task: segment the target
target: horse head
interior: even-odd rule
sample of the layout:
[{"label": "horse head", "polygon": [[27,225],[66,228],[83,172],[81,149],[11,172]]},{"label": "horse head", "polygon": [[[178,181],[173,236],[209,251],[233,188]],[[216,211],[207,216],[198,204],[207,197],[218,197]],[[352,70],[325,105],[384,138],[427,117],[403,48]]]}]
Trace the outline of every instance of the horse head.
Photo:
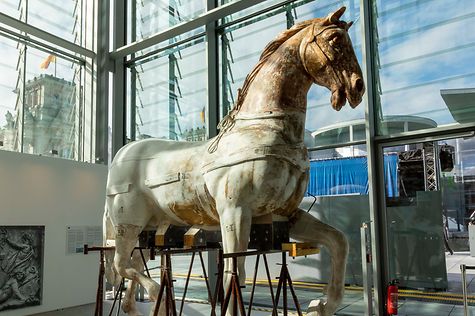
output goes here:
[{"label": "horse head", "polygon": [[338,111],[340,110],[347,100],[353,109],[361,102],[365,87],[360,67],[356,58],[350,38],[347,31],[351,27],[352,23],[339,20],[345,10],[345,6],[330,14],[325,19],[315,19],[313,23],[307,28],[308,30],[301,43],[299,49],[300,58],[305,69],[316,84],[323,86],[329,89],[332,93],[331,100],[332,107]]}]

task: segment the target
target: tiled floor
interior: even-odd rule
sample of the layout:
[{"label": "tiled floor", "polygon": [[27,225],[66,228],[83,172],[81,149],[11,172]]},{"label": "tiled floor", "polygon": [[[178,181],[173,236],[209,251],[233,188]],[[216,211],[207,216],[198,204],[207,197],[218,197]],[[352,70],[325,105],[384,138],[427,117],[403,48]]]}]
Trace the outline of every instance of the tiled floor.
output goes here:
[{"label": "tiled floor", "polygon": [[[411,316],[464,316],[462,304],[446,303],[409,298],[400,298],[398,315]],[[207,291],[203,281],[198,277],[190,281],[187,297],[196,302],[186,302],[184,311],[184,315],[210,315],[210,305],[202,303],[207,299]],[[469,256],[469,252],[459,252],[453,255],[446,256],[449,287],[448,292],[462,294],[460,271],[460,264],[475,265],[475,258]],[[363,301],[363,293],[361,289],[352,287],[346,290],[344,299],[336,315],[364,315],[366,307]],[[307,307],[311,300],[325,297],[322,291],[322,287],[311,285],[299,284],[295,282],[295,288],[302,310],[306,311]],[[268,288],[263,286],[257,286],[254,298],[254,306],[259,309],[253,311],[251,315],[269,315],[272,303]],[[66,316],[93,315],[94,305],[86,305],[67,310],[41,314],[41,316]],[[469,294],[475,294],[475,270],[468,270],[467,275]],[[175,274],[181,274],[186,273],[189,259],[185,258],[174,265]],[[180,299],[182,295],[185,281],[183,277],[176,277],[175,288],[176,298]],[[152,304],[140,303],[138,308],[147,316]],[[249,302],[251,288],[248,284],[243,290],[244,302]],[[295,309],[289,292],[288,299],[290,308]],[[475,315],[475,305],[469,310],[469,315]],[[109,310],[111,302],[106,300],[106,310]],[[199,276],[200,269],[195,267],[193,271],[198,271]],[[280,299],[280,307],[283,299]],[[177,301],[178,306],[181,301]]]},{"label": "tiled floor", "polygon": [[[434,300],[401,297],[399,301],[399,311],[398,315],[415,316],[426,316],[430,315],[445,316],[463,315],[463,307],[461,303],[456,303],[438,302]],[[446,254],[447,271],[449,287],[447,292],[451,294],[459,294],[458,299],[461,299],[462,287],[460,269],[460,264],[463,264],[475,266],[475,258],[469,256],[469,252],[458,252],[453,255]],[[355,288],[351,288],[346,290],[344,299],[336,315],[364,315],[366,307],[363,301],[363,293],[361,289]],[[325,297],[321,288],[306,288],[295,283],[297,295],[304,312],[311,300]],[[268,288],[264,287],[257,287],[253,305],[268,307],[272,307]],[[202,299],[206,299],[206,293],[204,290],[203,283],[199,281],[190,282],[190,288],[187,297],[194,297]],[[469,294],[475,294],[475,270],[467,270],[467,282]],[[248,302],[250,294],[250,285],[243,289],[244,300]],[[181,295],[182,281],[178,280],[175,287],[178,296]],[[475,306],[470,306],[469,315],[475,315]],[[442,295],[444,293],[436,293]]]}]

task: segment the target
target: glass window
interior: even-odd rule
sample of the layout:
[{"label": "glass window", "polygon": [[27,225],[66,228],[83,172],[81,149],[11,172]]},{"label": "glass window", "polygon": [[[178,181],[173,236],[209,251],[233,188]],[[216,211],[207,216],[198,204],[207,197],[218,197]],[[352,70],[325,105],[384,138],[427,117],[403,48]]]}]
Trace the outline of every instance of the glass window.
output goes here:
[{"label": "glass window", "polygon": [[23,9],[24,3],[26,1],[12,0],[4,0],[0,2],[0,12],[3,12],[2,13],[23,21],[25,16],[24,13],[25,13]]},{"label": "glass window", "polygon": [[374,2],[377,18],[374,33],[378,47],[373,56],[378,64],[379,72],[377,76],[379,90],[379,117],[378,132],[382,135],[389,135],[396,132],[386,123],[399,116],[410,116],[414,119],[427,119],[429,124],[412,125],[412,129],[425,129],[463,123],[475,122],[475,65],[473,61],[475,57],[475,33],[462,31],[475,23],[475,2],[468,0],[454,2],[440,1],[413,2],[401,1],[378,1]]},{"label": "glass window", "polygon": [[59,3],[51,0],[36,0],[32,1],[22,0],[6,0],[0,2],[0,12],[27,23],[46,32],[47,32],[79,45],[85,46],[84,38],[91,36],[91,28],[87,29],[86,16],[91,17],[92,9],[87,6],[92,5],[92,1],[76,0],[63,1]]},{"label": "glass window", "polygon": [[202,14],[206,11],[206,0],[162,0],[158,1],[148,0],[128,0],[128,14],[130,23],[128,23],[130,37],[128,39],[129,43],[149,37],[157,33],[173,26],[190,20]]},{"label": "glass window", "polygon": [[[336,228],[343,232],[349,241],[349,252],[347,261],[345,281],[347,285],[344,300],[336,314],[341,315],[363,315],[362,306],[363,292],[361,287],[364,282],[362,268],[361,241],[360,227],[362,223],[369,221],[368,177],[365,145],[357,145],[310,152],[310,179],[306,195],[300,204],[300,208],[307,211],[319,220]],[[321,253],[307,257],[298,257],[292,260],[289,267],[292,278],[297,284],[305,284],[310,288],[314,288],[317,292],[324,288],[329,281],[331,262],[327,249],[321,247]],[[306,292],[297,286],[298,296],[304,308],[303,300],[315,299],[315,292]]]},{"label": "glass window", "polygon": [[232,108],[236,98],[237,89],[241,87],[247,75],[255,65],[259,59],[260,55],[267,43],[271,41],[281,30],[285,29],[285,16],[279,15],[274,15],[266,19],[260,18],[253,19],[252,23],[246,22],[231,26],[225,29],[220,37],[221,58],[220,62],[221,74],[221,87],[220,91],[221,95],[221,118]]},{"label": "glass window", "polygon": [[205,43],[203,38],[199,39],[160,53],[152,58],[134,65],[130,69],[131,88],[128,96],[129,110],[130,108],[129,122],[133,129],[135,135],[131,134],[128,138],[137,139],[155,137],[175,140],[198,141],[207,139],[206,119],[207,97],[207,83]]},{"label": "glass window", "polygon": [[[335,3],[327,1],[296,1],[289,5],[283,6],[265,14],[228,26],[221,31],[220,42],[221,60],[220,58],[221,80],[220,98],[221,106],[221,116],[231,109],[235,101],[237,89],[241,87],[246,76],[258,61],[260,55],[265,45],[278,35],[281,31],[297,22],[317,17],[324,17],[346,4],[347,9],[342,19],[348,21],[355,21],[355,25],[350,28],[349,32],[357,58],[362,63],[361,40],[359,18],[359,1],[352,1],[341,3]],[[307,95],[306,139],[305,143],[309,147],[326,144],[343,144],[351,139],[346,132],[347,137],[341,137],[333,133],[335,137],[312,141],[309,135],[320,134],[330,126],[337,124],[343,125],[347,122],[364,119],[365,113],[365,104],[360,104],[355,110],[347,105],[338,112],[332,109],[330,102],[331,94],[327,89],[313,85]]]},{"label": "glass window", "polygon": [[24,45],[0,36],[0,50],[2,57],[0,64],[0,94],[0,149],[12,151],[21,151],[21,130],[22,114],[21,116],[23,97],[23,81]]},{"label": "glass window", "polygon": [[[270,6],[275,5],[283,1],[279,0],[267,0],[250,7],[250,8],[240,11],[226,17],[220,22],[225,23],[226,23],[234,21],[237,19],[253,13],[257,12]],[[234,2],[243,1],[241,0],[220,0],[218,5],[223,5],[228,4]]]},{"label": "glass window", "polygon": [[[399,315],[411,315],[439,310],[439,314],[447,315],[458,309],[458,305],[462,298],[462,279],[460,273],[460,264],[472,265],[474,250],[472,243],[475,234],[474,197],[475,164],[473,154],[475,146],[475,137],[418,143],[409,143],[398,146],[384,148],[385,156],[396,156],[397,173],[391,177],[385,177],[386,188],[393,187],[392,194],[387,191],[385,196],[388,243],[385,247],[389,261],[389,280],[397,279],[399,283]],[[467,274],[468,293],[473,292],[473,274]],[[469,314],[473,313],[473,305],[469,309]],[[423,299],[431,296],[430,302]]]},{"label": "glass window", "polygon": [[33,1],[28,1],[28,11],[27,22],[32,25],[62,38],[66,40],[80,44],[82,33],[82,9],[83,1],[78,0],[57,2],[49,0],[37,0]]},{"label": "glass window", "polygon": [[24,128],[23,135],[23,152],[28,153],[72,159],[79,159],[79,139],[78,135],[82,121],[80,116],[82,83],[82,67],[76,63],[36,49],[28,47],[27,54],[25,92],[25,101],[23,111]]}]

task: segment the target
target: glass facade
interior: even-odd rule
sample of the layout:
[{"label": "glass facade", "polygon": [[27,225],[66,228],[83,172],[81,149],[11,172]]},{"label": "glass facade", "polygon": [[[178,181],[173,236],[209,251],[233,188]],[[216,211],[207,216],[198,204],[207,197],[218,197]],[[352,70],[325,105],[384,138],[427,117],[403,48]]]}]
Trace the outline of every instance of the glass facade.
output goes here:
[{"label": "glass facade", "polygon": [[[263,1],[240,11],[230,12],[196,24],[190,23],[207,12],[205,1],[128,1],[127,43],[138,48],[125,55],[127,70],[127,138],[132,140],[150,137],[192,141],[216,136],[212,123],[225,116],[233,106],[246,76],[255,66],[264,47],[280,32],[303,20],[324,16],[344,5],[347,9],[342,19],[355,22],[349,33],[358,61],[370,80],[366,82],[369,94],[356,109],[346,106],[337,113],[330,105],[331,92],[315,85],[309,90],[304,142],[309,149],[311,164],[309,187],[301,206],[323,221],[344,231],[350,240],[350,251],[345,282],[347,286],[343,304],[336,315],[364,314],[362,286],[366,281],[361,267],[368,264],[361,254],[360,226],[364,222],[376,223],[379,229],[373,236],[376,283],[372,285],[377,296],[373,312],[384,316],[387,282],[398,279],[400,287],[400,315],[411,315],[416,312],[455,311],[461,307],[453,305],[461,298],[460,274],[453,269],[456,259],[467,260],[469,224],[473,210],[472,169],[475,92],[474,33],[463,30],[473,23],[475,9],[472,1],[323,1],[303,0],[287,1]],[[305,286],[316,290],[320,299],[325,297],[324,288],[328,281],[328,254],[323,250],[321,255],[296,259],[290,271]],[[169,33],[165,40],[155,40],[145,47],[139,41]],[[221,0],[215,3],[218,10],[239,1]],[[175,33],[169,29],[181,23],[194,26]],[[299,296],[314,299],[311,295],[299,291]],[[432,160],[425,159],[422,153],[432,153]],[[201,130],[201,138],[188,133]],[[201,292],[196,298],[204,298]]]},{"label": "glass facade", "polygon": [[[86,60],[86,55],[94,57],[93,33],[94,5],[93,1],[70,1],[60,5],[50,1],[38,1],[19,0],[15,1],[1,1],[0,11],[7,16],[0,19],[0,48],[3,56],[0,95],[3,103],[0,108],[0,149],[45,156],[51,156],[75,160],[96,161],[92,148],[95,141],[95,98],[93,88],[96,72],[93,66],[94,59]],[[28,25],[17,23],[13,18]]]},{"label": "glass facade", "polygon": [[[462,30],[475,22],[475,2],[468,1],[448,1],[440,2],[374,1],[375,21],[374,36],[377,40],[377,48],[373,56],[379,70],[376,74],[378,91],[378,132],[381,136],[394,134],[386,123],[391,117],[409,115],[435,121],[435,127],[440,127],[475,122],[473,88],[475,84],[475,49],[475,33]],[[428,127],[418,126],[419,130]]]},{"label": "glass facade", "polygon": [[[128,10],[127,9],[128,18],[128,35],[127,40],[129,43],[145,39],[155,34],[191,20],[206,11],[206,0],[162,0],[158,1],[148,0],[127,0]],[[139,56],[180,41],[190,36],[204,32],[204,28],[202,27],[194,30],[177,36],[167,41],[145,48],[134,56]]]},{"label": "glass facade", "polygon": [[200,38],[161,53],[148,60],[143,61],[130,67],[130,91],[128,98],[130,112],[131,134],[127,137],[131,139],[140,139],[155,137],[174,140],[201,141],[207,139],[206,118],[207,107],[206,86],[206,61],[204,38]]},{"label": "glass facade", "polygon": [[[258,61],[260,54],[267,43],[277,36],[281,31],[299,22],[316,17],[324,17],[331,11],[337,10],[342,4],[328,1],[295,1],[287,5],[278,7],[271,11],[267,11],[255,17],[234,23],[231,20],[239,18],[232,16],[225,22],[227,26],[220,31],[220,60],[221,80],[220,99],[221,103],[220,112],[222,117],[231,108],[236,98],[236,90],[242,86],[244,79]],[[329,90],[313,85],[308,95],[308,100],[306,122],[306,131],[308,135],[315,134],[319,135],[312,140],[308,136],[306,144],[309,147],[324,145],[325,141],[321,132],[326,128],[337,123],[343,123],[359,119],[363,120],[365,113],[365,103],[360,104],[356,109],[346,106],[338,113],[333,110],[330,103],[331,94]],[[349,31],[358,60],[362,65],[361,36],[359,18],[360,12],[359,1],[349,1],[344,3],[348,7],[344,18],[355,23]],[[248,10],[253,12],[265,5],[261,4],[257,8],[253,7]],[[346,140],[342,139],[337,142],[343,145]],[[246,16],[246,11],[238,13]],[[334,139],[330,142],[335,145]],[[364,140],[364,136],[358,140]]]},{"label": "glass facade", "polygon": [[22,73],[17,71],[16,65],[24,60],[24,47],[20,46],[17,42],[4,38],[0,38],[0,47],[1,51],[5,52],[4,58],[0,64],[2,76],[0,76],[0,94],[2,101],[0,108],[0,149],[12,151],[18,150],[18,136],[17,131],[21,131],[22,116],[17,114],[21,112],[23,96],[21,92],[23,89],[23,78]]},{"label": "glass facade", "polygon": [[[282,31],[304,20],[325,16],[342,6],[347,6],[342,20],[355,22],[348,32],[366,80],[367,95],[355,110],[347,105],[337,112],[330,105],[331,92],[314,84],[308,92],[304,141],[310,156],[310,180],[301,207],[322,221],[343,231],[351,243],[345,280],[346,293],[336,315],[362,315],[368,307],[363,303],[365,284],[374,290],[374,315],[386,315],[386,285],[397,280],[399,287],[399,315],[429,314],[436,315],[461,314],[462,288],[459,264],[475,265],[475,243],[471,245],[475,235],[475,32],[471,31],[475,21],[475,2],[471,0],[452,1],[354,0],[279,0],[263,1],[239,11],[229,7],[244,7],[244,0],[133,0],[107,1],[75,0],[59,4],[49,0],[6,0],[0,2],[0,74],[0,149],[76,160],[95,161],[93,149],[99,133],[107,133],[108,128],[95,120],[101,110],[109,115],[112,128],[111,157],[125,143],[152,137],[185,142],[207,141],[219,134],[216,125],[233,107],[246,76],[256,64],[264,47]],[[330,263],[328,253],[323,249],[321,254],[297,258],[289,265],[304,310],[312,299],[325,298]],[[109,39],[103,24],[87,20],[97,12],[98,2],[113,7],[110,23],[116,27]],[[370,221],[374,253],[361,254],[360,226]],[[96,35],[107,43],[116,34],[125,34],[115,52],[93,40]],[[32,35],[8,22],[12,18],[36,27],[43,36]],[[196,298],[207,299],[202,280],[195,279]],[[95,85],[102,76],[107,78],[98,89],[107,104],[96,103]],[[364,276],[362,266],[373,266],[374,279]],[[475,291],[475,284],[470,277],[469,293]],[[96,63],[99,58],[105,61],[100,72]],[[56,36],[75,46],[63,45]],[[475,296],[469,296],[472,312]],[[89,57],[80,49],[91,51]]]},{"label": "glass facade", "polygon": [[[415,301],[429,294],[435,303],[426,303],[425,309],[437,307],[441,309],[441,316],[443,310],[456,309],[453,305],[461,298],[462,290],[460,270],[460,264],[469,264],[473,260],[469,254],[473,252],[473,247],[469,241],[473,233],[471,229],[474,219],[474,188],[473,184],[474,172],[473,150],[475,143],[474,137],[468,137],[418,143],[406,143],[395,146],[384,147],[385,156],[392,155],[397,158],[397,169],[394,194],[385,193],[387,230],[388,238],[387,253],[389,260],[389,279],[398,281],[400,288],[400,315],[409,315],[413,312]],[[472,289],[470,275],[467,282],[469,293]],[[385,177],[385,187],[390,186],[390,177]]]},{"label": "glass facade", "polygon": [[24,96],[25,100],[23,108],[23,152],[33,154],[55,156],[70,159],[78,159],[79,149],[79,127],[83,122],[80,116],[81,100],[81,91],[80,87],[84,85],[82,78],[83,67],[73,62],[57,57],[50,58],[48,54],[34,48],[27,48],[26,78]]},{"label": "glass facade", "polygon": [[88,1],[75,0],[71,1],[65,1],[60,4],[47,0],[38,0],[34,1],[28,0],[6,0],[0,2],[0,12],[14,18],[27,23],[30,25],[64,39],[85,47],[85,37],[93,35],[85,31],[86,11],[86,6],[91,5]]}]

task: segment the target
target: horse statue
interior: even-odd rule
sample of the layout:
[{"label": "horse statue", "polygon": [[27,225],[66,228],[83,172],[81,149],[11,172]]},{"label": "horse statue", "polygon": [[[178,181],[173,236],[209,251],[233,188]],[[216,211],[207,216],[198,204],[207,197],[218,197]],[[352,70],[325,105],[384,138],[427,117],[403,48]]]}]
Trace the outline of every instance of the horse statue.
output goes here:
[{"label": "horse statue", "polygon": [[[290,224],[290,238],[327,247],[331,256],[332,274],[328,285],[326,301],[313,301],[307,315],[320,316],[333,315],[342,299],[344,290],[344,282],[348,244],[344,234],[332,227],[323,223],[298,207],[308,186],[309,162],[304,140],[304,131],[308,91],[313,82],[331,90],[331,106],[338,112],[347,101],[354,109],[361,101],[366,87],[347,31],[352,23],[339,20],[346,8],[342,7],[325,18],[317,18],[301,22],[284,31],[265,47],[258,63],[246,78],[234,107],[219,124],[219,135],[204,142],[185,142],[149,139],[132,142],[119,150],[111,165],[108,177],[104,218],[104,240],[115,239],[115,252],[106,257],[106,277],[110,283],[117,284],[121,276],[133,281],[122,307],[131,315],[139,314],[132,295],[137,281],[146,289],[151,300],[157,300],[159,285],[141,273],[143,266],[139,255],[132,253],[141,232],[152,228],[159,229],[165,225],[192,226],[221,231],[224,253],[247,251],[252,218],[274,214],[287,218]],[[238,272],[241,284],[245,282],[244,259],[238,261]],[[224,281],[226,289],[231,277],[225,273]],[[224,271],[229,271],[231,262],[226,261]]]}]

